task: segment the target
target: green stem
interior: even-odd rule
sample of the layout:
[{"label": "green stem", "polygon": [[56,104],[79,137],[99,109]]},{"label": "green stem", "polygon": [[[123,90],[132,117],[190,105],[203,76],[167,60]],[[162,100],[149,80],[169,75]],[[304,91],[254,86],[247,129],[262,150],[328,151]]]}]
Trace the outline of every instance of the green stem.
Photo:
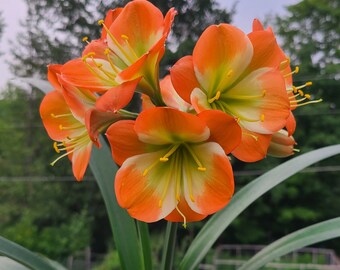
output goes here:
[{"label": "green stem", "polygon": [[174,258],[176,239],[178,224],[179,223],[169,222],[167,223],[165,239],[164,243],[162,261],[160,270],[172,270]]},{"label": "green stem", "polygon": [[151,252],[150,239],[148,227],[147,223],[139,221],[136,221],[137,228],[140,242],[141,243],[141,247],[142,255],[144,266],[146,270],[152,269],[152,257]]},{"label": "green stem", "polygon": [[122,109],[119,110],[119,111],[122,115],[130,117],[135,119],[136,118],[137,118],[139,114],[137,113],[132,112]]}]

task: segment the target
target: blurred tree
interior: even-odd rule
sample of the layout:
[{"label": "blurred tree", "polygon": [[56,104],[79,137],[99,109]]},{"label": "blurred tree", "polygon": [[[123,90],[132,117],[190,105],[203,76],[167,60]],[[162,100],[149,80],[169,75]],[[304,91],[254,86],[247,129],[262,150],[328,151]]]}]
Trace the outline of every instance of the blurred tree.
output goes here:
[{"label": "blurred tree", "polygon": [[[5,26],[2,12],[0,12],[0,42],[4,31],[4,28]],[[0,56],[4,53],[0,51]]]},{"label": "blurred tree", "polygon": [[39,104],[43,95],[40,91],[27,92],[9,85],[7,90],[3,92],[0,102],[0,226],[1,235],[17,242],[33,250],[54,258],[62,258],[90,245],[93,233],[94,212],[98,220],[103,219],[103,230],[108,229],[103,203],[94,181],[85,181],[82,185],[73,180],[69,162],[66,158],[57,163],[53,168],[48,162],[54,160],[51,142],[42,126],[38,110]]}]

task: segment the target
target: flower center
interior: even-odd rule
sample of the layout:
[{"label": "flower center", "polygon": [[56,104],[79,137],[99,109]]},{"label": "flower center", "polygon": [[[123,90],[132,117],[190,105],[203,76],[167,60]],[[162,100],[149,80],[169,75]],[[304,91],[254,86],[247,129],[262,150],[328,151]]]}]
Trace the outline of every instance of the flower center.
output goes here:
[{"label": "flower center", "polygon": [[[65,140],[61,141],[56,141],[52,144],[54,149],[58,154],[65,151],[65,153],[64,153],[57,158],[52,162],[49,165],[54,166],[59,160],[68,155],[74,152],[75,150],[87,145],[89,143],[90,139],[84,125],[83,124],[79,122],[72,125],[66,126],[60,124],[59,127],[60,130],[78,130],[77,135],[73,137],[66,137]],[[62,114],[56,115],[52,113],[51,116],[54,118],[61,118],[73,116],[71,113],[67,114]]]},{"label": "flower center", "polygon": [[164,201],[169,191],[171,181],[175,181],[174,185],[175,187],[175,198],[174,198],[177,202],[176,207],[175,207],[178,212],[183,218],[184,222],[183,226],[186,227],[186,219],[185,215],[181,212],[177,205],[180,201],[182,192],[183,178],[184,172],[188,177],[186,176],[189,195],[191,201],[195,202],[193,191],[193,186],[190,168],[184,167],[183,168],[184,164],[195,164],[198,171],[203,172],[207,170],[195,152],[191,144],[185,143],[178,143],[170,146],[165,154],[155,161],[144,170],[143,176],[145,176],[153,169],[158,165],[162,163],[168,163],[171,168],[171,173],[165,174],[167,175],[165,181],[164,188],[162,191],[159,202],[159,207],[162,207]]}]

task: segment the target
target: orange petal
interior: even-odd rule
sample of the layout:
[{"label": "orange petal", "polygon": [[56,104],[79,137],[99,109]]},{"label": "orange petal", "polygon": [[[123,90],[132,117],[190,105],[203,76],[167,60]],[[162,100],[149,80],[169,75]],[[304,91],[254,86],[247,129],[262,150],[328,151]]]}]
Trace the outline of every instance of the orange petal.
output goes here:
[{"label": "orange petal", "polygon": [[161,150],[160,152],[149,153],[136,156],[127,159],[117,173],[115,181],[115,190],[118,202],[122,208],[126,208],[129,214],[136,219],[146,222],[152,222],[160,220],[171,213],[177,204],[175,197],[175,181],[173,181],[174,175],[172,170],[166,169],[168,165],[163,163],[159,165],[162,168],[153,170],[146,174],[142,173],[164,154]]},{"label": "orange petal", "polygon": [[201,142],[207,140],[210,134],[209,130],[203,121],[196,116],[173,109],[161,107],[157,107],[142,112],[136,120],[135,130],[140,140],[146,143],[158,145],[187,142]]},{"label": "orange petal", "polygon": [[232,151],[232,154],[238,159],[245,162],[253,162],[261,160],[266,157],[268,148],[271,140],[272,135],[268,134],[260,134],[244,129],[242,131],[242,138],[241,142],[238,147]]},{"label": "orange petal", "polygon": [[251,59],[253,51],[251,43],[246,35],[242,31],[235,27],[227,24],[222,24],[218,25],[212,25],[205,30],[197,42],[193,52],[193,60],[196,76],[201,85],[206,93],[215,93],[223,90],[233,83],[244,71]]},{"label": "orange petal", "polygon": [[287,60],[287,57],[277,43],[274,33],[270,30],[258,30],[254,32],[251,32],[248,36],[253,46],[254,50],[253,57],[250,64],[247,68],[247,73],[263,67],[269,67],[278,68],[283,61]]},{"label": "orange petal", "polygon": [[49,136],[54,140],[58,141],[62,141],[69,136],[72,132],[72,130],[65,130],[60,128],[60,126],[71,126],[79,124],[79,121],[75,119],[71,112],[62,95],[62,94],[55,90],[48,93],[43,99],[40,106],[40,114],[44,125]]},{"label": "orange petal", "polygon": [[187,112],[192,109],[191,105],[183,100],[177,93],[172,84],[171,80],[170,75],[165,76],[160,82],[160,86],[162,97],[166,105],[170,107],[175,108],[181,111]]},{"label": "orange petal", "polygon": [[156,107],[155,106],[152,102],[149,96],[145,95],[146,94],[141,94],[142,106],[142,111],[152,108]]},{"label": "orange petal", "polygon": [[228,158],[225,154],[223,149],[216,143],[212,142],[202,144],[193,146],[191,147],[202,164],[207,169],[204,171],[197,170],[197,166],[193,161],[189,161],[187,157],[183,159],[183,190],[184,196],[190,208],[195,212],[204,215],[212,214],[224,207],[230,200],[234,192],[234,181],[232,168]]},{"label": "orange petal", "polygon": [[111,124],[125,118],[121,115],[116,113],[110,112],[103,112],[96,109],[90,109],[90,110],[86,112],[85,122],[87,130],[92,141],[99,147],[99,142],[98,137],[100,133],[101,133],[108,128]]},{"label": "orange petal", "polygon": [[99,110],[106,112],[110,111],[112,112],[116,112],[121,109],[128,105],[132,98],[135,90],[141,78],[134,79],[136,80],[126,82],[119,85],[110,89],[100,97],[98,99],[96,102],[96,108]]},{"label": "orange petal", "polygon": [[121,120],[113,124],[107,129],[106,136],[108,138],[111,148],[113,158],[118,165],[122,165],[125,160],[130,157],[141,154],[146,152],[146,144],[145,144],[139,140],[135,131],[134,128],[135,121],[131,120]]},{"label": "orange petal", "polygon": [[[190,208],[184,197],[182,197],[177,205],[177,207],[186,218],[186,222],[190,222],[199,221],[205,218],[207,215],[198,214]],[[173,222],[184,222],[184,220],[183,216],[179,213],[177,209],[174,209],[169,215],[164,218],[166,220]]]},{"label": "orange petal", "polygon": [[60,92],[61,92],[61,86],[59,82],[57,74],[61,74],[60,73],[62,66],[63,65],[55,64],[53,65],[48,65],[48,72],[47,76],[48,80],[54,88],[56,90]]},{"label": "orange petal", "polygon": [[83,147],[79,148],[72,153],[72,167],[73,173],[77,181],[81,181],[86,171],[90,158],[92,147],[92,143],[90,139],[89,138],[89,143]]},{"label": "orange petal", "polygon": [[262,24],[258,19],[254,19],[253,22],[252,26],[252,30],[253,32],[258,31],[264,30],[264,28]]},{"label": "orange petal", "polygon": [[73,114],[80,122],[85,123],[85,117],[86,111],[94,107],[95,105],[96,100],[96,96],[90,91],[86,89],[81,89],[70,84],[65,82],[60,78],[60,81],[63,87],[62,89],[62,93],[66,102],[68,105]]},{"label": "orange petal", "polygon": [[287,131],[285,130],[281,130],[278,132],[273,134],[272,139],[270,143],[270,145],[268,149],[268,155],[270,155],[276,157],[287,157],[294,154],[294,145],[296,145],[295,139],[291,136],[289,136]]},{"label": "orange petal", "polygon": [[[128,3],[124,8],[119,15],[113,22],[110,27],[110,32],[121,45],[125,47],[126,41],[122,36],[127,37],[129,44],[133,49],[137,57],[139,57],[148,51],[158,40],[163,34],[164,19],[161,11],[149,2],[137,0]],[[119,55],[119,50],[114,42],[108,35],[108,43],[110,48]]]},{"label": "orange petal", "polygon": [[240,118],[240,123],[247,129],[251,131],[263,134],[270,134],[275,132],[284,127],[290,111],[288,97],[286,92],[284,79],[279,71],[267,68],[262,68],[251,73],[226,93],[224,101],[226,106],[230,109],[234,116]]},{"label": "orange petal", "polygon": [[181,97],[184,100],[189,103],[190,103],[190,98],[191,92],[195,89],[193,88],[199,87],[199,84],[197,80],[195,75],[193,63],[192,56],[185,56],[177,61],[175,65],[170,69],[171,80],[174,87],[177,92]]},{"label": "orange petal", "polygon": [[105,54],[105,50],[109,48],[108,47],[106,43],[102,40],[98,39],[100,40],[94,40],[92,41],[87,45],[82,53],[82,55],[83,57],[89,54],[90,53],[95,53],[95,58],[99,58],[102,59],[107,60],[107,55]]},{"label": "orange petal", "polygon": [[[61,78],[66,82],[77,87],[82,87],[94,91],[102,92],[113,86],[118,85],[114,81],[109,79],[96,68],[96,69],[95,72],[92,72],[82,59],[74,59],[64,64],[61,70]],[[92,63],[87,63],[93,68],[96,67]]]},{"label": "orange petal", "polygon": [[[104,23],[107,27],[108,28],[110,28],[111,25],[115,20],[116,19],[123,9],[124,8],[115,8],[117,9],[109,10],[107,13],[105,18]],[[101,39],[104,40],[105,40],[107,36],[107,32],[105,28],[102,29]]]},{"label": "orange petal", "polygon": [[234,118],[220,111],[214,110],[206,110],[197,115],[198,117],[205,121],[210,130],[210,134],[209,141],[217,142],[224,150],[227,155],[240,144],[242,135],[241,129],[240,127]]},{"label": "orange petal", "polygon": [[292,112],[290,112],[290,114],[287,120],[285,128],[286,128],[288,132],[288,136],[290,136],[294,134],[296,127],[296,121],[294,116]]},{"label": "orange petal", "polygon": [[195,88],[192,92],[190,98],[191,99],[191,103],[196,112],[199,113],[205,110],[208,110],[213,109],[208,101],[208,98],[206,94],[199,88]]}]

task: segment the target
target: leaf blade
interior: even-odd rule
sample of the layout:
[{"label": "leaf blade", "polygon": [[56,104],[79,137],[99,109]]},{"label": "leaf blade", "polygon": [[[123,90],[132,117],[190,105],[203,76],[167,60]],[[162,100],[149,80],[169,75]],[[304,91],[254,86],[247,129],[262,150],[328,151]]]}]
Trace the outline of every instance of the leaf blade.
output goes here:
[{"label": "leaf blade", "polygon": [[102,146],[101,149],[94,147],[92,151],[90,162],[90,167],[96,179],[105,203],[111,226],[115,243],[119,254],[122,269],[144,269],[144,265],[142,261],[139,240],[134,220],[129,216],[125,209],[123,209],[119,206],[113,189],[114,185],[114,180],[115,174],[118,169],[117,165],[113,162],[109,148],[106,142],[101,137],[101,142]]},{"label": "leaf blade", "polygon": [[273,260],[290,252],[303,247],[316,243],[337,237],[340,237],[340,217],[332,219],[312,225],[294,232],[279,239],[267,246],[259,252],[239,268],[238,270],[254,270],[258,269]]},{"label": "leaf blade", "polygon": [[0,236],[0,254],[5,256],[31,269],[35,269],[56,270],[67,270],[63,266],[56,262],[50,260],[44,257],[40,256],[25,248],[16,243],[13,242],[5,238]]}]

